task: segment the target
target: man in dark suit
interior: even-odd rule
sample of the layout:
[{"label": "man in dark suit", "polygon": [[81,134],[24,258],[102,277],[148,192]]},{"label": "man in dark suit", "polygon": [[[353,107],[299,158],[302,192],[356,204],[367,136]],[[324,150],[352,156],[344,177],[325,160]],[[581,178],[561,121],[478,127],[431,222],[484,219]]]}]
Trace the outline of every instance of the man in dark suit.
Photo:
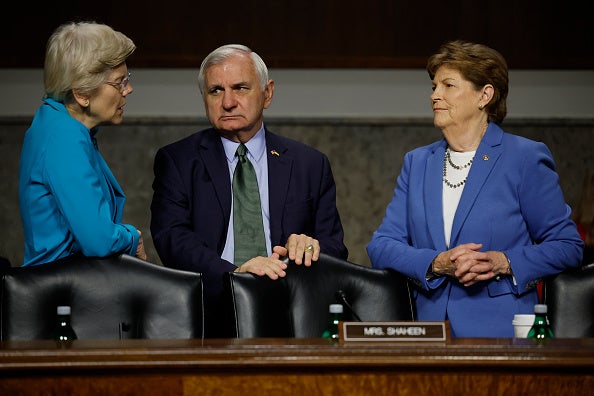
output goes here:
[{"label": "man in dark suit", "polygon": [[[159,149],[155,156],[151,228],[154,244],[164,265],[202,273],[204,282],[205,326],[206,337],[220,337],[228,335],[223,326],[222,311],[223,273],[232,271],[249,272],[274,279],[285,276],[285,257],[308,266],[318,259],[320,251],[346,260],[348,252],[343,242],[343,227],[335,204],[336,189],[329,161],[323,153],[296,141],[273,134],[263,125],[263,111],[271,104],[275,83],[269,79],[266,65],[256,53],[242,45],[226,45],[215,50],[204,59],[199,72],[199,85],[204,101],[207,115],[213,127],[199,132]],[[257,178],[266,251],[247,260],[237,260],[234,248],[240,242],[234,235],[234,222],[241,223],[233,214],[234,206],[232,180],[238,161],[236,151],[241,144],[247,148],[247,157],[253,166]]]}]

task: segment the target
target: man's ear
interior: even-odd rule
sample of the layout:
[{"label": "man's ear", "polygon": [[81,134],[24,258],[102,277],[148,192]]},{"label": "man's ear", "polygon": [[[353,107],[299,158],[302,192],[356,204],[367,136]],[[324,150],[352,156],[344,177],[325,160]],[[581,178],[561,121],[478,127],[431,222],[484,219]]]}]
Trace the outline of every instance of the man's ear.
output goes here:
[{"label": "man's ear", "polygon": [[274,91],[274,82],[273,80],[269,80],[266,85],[264,91],[264,95],[265,99],[264,104],[264,108],[267,109],[270,105],[271,104]]}]

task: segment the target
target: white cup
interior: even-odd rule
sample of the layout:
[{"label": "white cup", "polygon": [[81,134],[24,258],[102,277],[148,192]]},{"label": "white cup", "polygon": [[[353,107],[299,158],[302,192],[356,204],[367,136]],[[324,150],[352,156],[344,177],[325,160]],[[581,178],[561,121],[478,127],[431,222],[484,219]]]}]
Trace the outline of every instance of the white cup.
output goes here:
[{"label": "white cup", "polygon": [[514,327],[514,333],[516,338],[526,338],[528,333],[534,322],[535,316],[534,314],[515,314],[512,323]]}]

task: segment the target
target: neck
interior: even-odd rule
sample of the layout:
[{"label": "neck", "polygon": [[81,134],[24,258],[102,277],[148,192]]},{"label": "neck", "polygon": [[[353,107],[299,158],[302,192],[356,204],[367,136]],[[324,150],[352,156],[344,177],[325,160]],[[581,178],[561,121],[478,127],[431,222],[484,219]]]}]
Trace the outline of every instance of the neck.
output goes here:
[{"label": "neck", "polygon": [[476,151],[488,127],[488,123],[485,121],[476,125],[453,129],[443,129],[442,131],[446,140],[447,140],[449,147],[454,151],[461,152]]},{"label": "neck", "polygon": [[71,117],[72,117],[79,121],[89,129],[93,128],[97,125],[91,117],[87,114],[88,110],[82,107],[76,103],[72,104],[66,104],[66,108]]},{"label": "neck", "polygon": [[254,137],[260,129],[262,125],[261,121],[258,127],[253,127],[249,129],[228,130],[218,129],[217,130],[223,137],[229,140],[233,141],[237,143],[244,143],[244,144]]},{"label": "neck", "polygon": [[247,142],[254,136],[255,136],[255,132],[235,131],[232,132],[219,130],[218,132],[225,138],[232,141],[237,143],[241,143],[245,144]]}]

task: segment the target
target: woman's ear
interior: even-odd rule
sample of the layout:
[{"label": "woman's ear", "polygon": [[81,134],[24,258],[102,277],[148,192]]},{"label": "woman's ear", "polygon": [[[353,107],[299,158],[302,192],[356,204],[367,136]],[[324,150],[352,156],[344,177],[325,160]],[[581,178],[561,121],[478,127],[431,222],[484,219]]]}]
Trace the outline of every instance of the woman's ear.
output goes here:
[{"label": "woman's ear", "polygon": [[481,108],[486,106],[490,101],[493,97],[494,93],[494,89],[492,85],[490,84],[486,84],[482,89],[482,93],[481,93],[479,105]]},{"label": "woman's ear", "polygon": [[89,95],[87,94],[83,94],[76,90],[73,90],[73,96],[75,100],[81,107],[86,108],[89,106],[90,102]]}]

